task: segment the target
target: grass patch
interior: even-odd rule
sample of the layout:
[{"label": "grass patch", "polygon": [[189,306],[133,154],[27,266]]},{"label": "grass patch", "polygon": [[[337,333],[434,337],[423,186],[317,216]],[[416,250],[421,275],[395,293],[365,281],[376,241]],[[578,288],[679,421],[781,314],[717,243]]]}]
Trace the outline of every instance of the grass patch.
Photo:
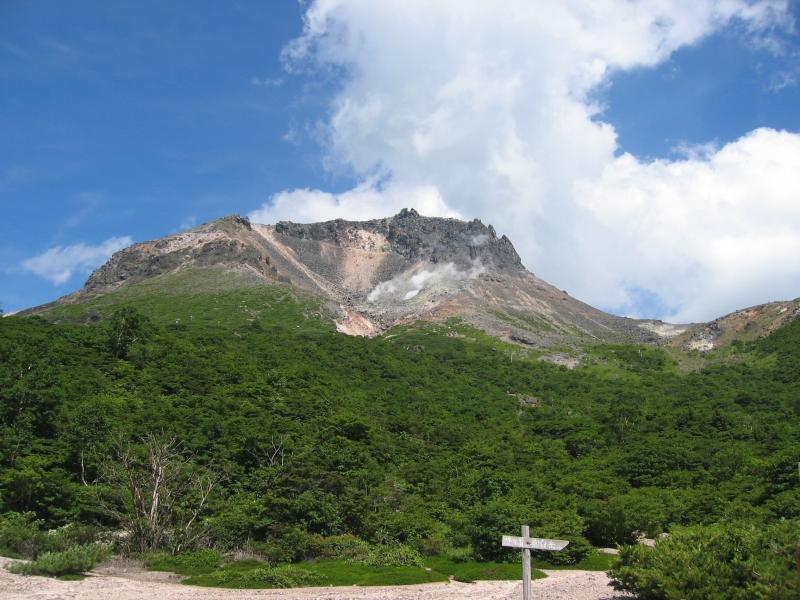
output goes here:
[{"label": "grass patch", "polygon": [[533,560],[533,566],[537,568],[549,570],[574,570],[597,571],[608,571],[617,556],[598,552],[593,552],[579,562],[572,565],[552,565],[540,560]]},{"label": "grass patch", "polygon": [[200,327],[208,331],[229,333],[233,330],[246,328],[263,319],[271,325],[289,323],[298,332],[333,332],[333,320],[325,313],[319,299],[282,283],[251,285],[239,274],[209,268],[163,275],[123,288],[79,304],[65,304],[48,307],[42,314],[47,320],[80,323],[94,322],[98,318],[108,318],[116,308],[132,306],[161,326],[180,333],[190,326]]},{"label": "grass patch", "polygon": [[267,563],[254,559],[243,559],[227,563],[224,567],[225,570],[232,571],[245,571],[263,567]]},{"label": "grass patch", "polygon": [[321,575],[324,585],[344,586],[349,585],[369,586],[384,585],[403,585],[447,581],[447,576],[433,571],[428,571],[424,568],[415,566],[374,566],[362,564],[353,564],[343,560],[327,560],[300,564],[307,568],[312,568]]},{"label": "grass patch", "polygon": [[[456,581],[468,583],[481,580],[522,580],[522,568],[520,562],[509,563],[466,561],[457,561],[445,556],[428,558],[425,564],[434,571],[447,577],[453,576]],[[535,569],[532,573],[533,579],[544,578],[545,574]]]},{"label": "grass patch", "polygon": [[[447,581],[451,577],[457,581],[467,583],[483,580],[522,580],[521,562],[481,562],[444,556],[424,558],[424,565],[384,565],[356,562],[346,559],[327,559],[307,561],[289,565],[271,566],[263,562],[251,559],[222,563],[219,554],[213,551],[199,551],[178,556],[154,555],[147,559],[148,569],[168,571],[191,576],[182,583],[197,586],[240,589],[277,588],[307,586],[374,586],[407,585]],[[593,553],[575,565],[556,566],[534,559],[532,577],[537,580],[546,576],[540,569],[560,570],[571,569],[594,571],[608,571],[615,557],[611,555]]]},{"label": "grass patch", "polygon": [[275,567],[260,563],[254,569],[252,565],[259,561],[238,561],[211,572],[196,575],[185,580],[183,584],[211,587],[248,588],[273,588],[315,585],[326,586],[352,586],[403,585],[447,581],[447,575],[416,566],[373,566],[361,564],[353,564],[345,560],[322,560]]},{"label": "grass patch", "polygon": [[302,566],[288,565],[274,567],[263,564],[256,568],[245,569],[240,565],[236,568],[225,568],[205,574],[193,576],[183,582],[189,585],[241,589],[253,589],[288,588],[322,584],[322,576],[315,571]]},{"label": "grass patch", "polygon": [[[221,563],[221,557],[219,553],[213,550],[200,550],[177,555],[172,555],[164,553],[156,553],[148,555],[145,559],[146,567],[152,571],[165,571],[188,576],[199,575],[215,571]],[[264,565],[256,561],[239,561],[237,562],[256,563],[247,567],[249,568],[260,567]]]}]

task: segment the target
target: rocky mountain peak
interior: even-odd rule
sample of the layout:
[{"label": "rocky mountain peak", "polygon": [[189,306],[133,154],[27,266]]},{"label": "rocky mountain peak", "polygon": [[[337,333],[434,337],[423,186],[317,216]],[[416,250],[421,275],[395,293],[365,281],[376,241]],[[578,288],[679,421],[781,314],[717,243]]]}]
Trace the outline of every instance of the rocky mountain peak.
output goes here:
[{"label": "rocky mountain peak", "polygon": [[108,262],[92,273],[83,289],[61,300],[74,303],[157,277],[166,277],[185,270],[196,270],[202,280],[203,269],[223,270],[242,285],[288,284],[321,297],[336,314],[337,327],[345,333],[374,335],[398,324],[423,320],[440,321],[457,316],[495,335],[525,344],[547,346],[577,337],[596,339],[625,339],[646,334],[627,320],[609,315],[581,303],[526,271],[511,241],[478,219],[463,221],[453,218],[427,217],[408,207],[393,216],[360,222],[339,219],[318,223],[304,224],[282,221],[274,225],[254,223],[241,215],[231,215],[164,238],[135,244],[114,254]]},{"label": "rocky mountain peak", "polygon": [[398,214],[395,218],[399,219],[420,217],[419,213],[415,209],[403,208]]},{"label": "rocky mountain peak", "polygon": [[[204,290],[204,277],[210,288],[216,277],[208,271],[223,271],[228,286],[286,284],[322,298],[341,332],[372,336],[399,324],[423,320],[440,322],[455,316],[493,335],[521,344],[542,348],[565,347],[590,341],[667,343],[705,352],[736,339],[753,339],[800,317],[800,301],[770,304],[739,311],[710,323],[678,326],[654,321],[636,321],[611,315],[580,302],[526,270],[510,240],[482,222],[424,216],[407,207],[391,217],[360,222],[338,219],[320,223],[302,224],[285,221],[272,225],[253,223],[245,216],[232,215],[156,240],[137,243],[114,254],[108,262],[92,273],[82,289],[56,302],[79,302],[154,278],[163,278],[170,283],[172,274],[193,269],[195,289]],[[25,312],[36,313],[47,309],[44,305]]]},{"label": "rocky mountain peak", "polygon": [[463,221],[454,218],[426,217],[409,207],[390,217],[359,222],[340,219],[318,223],[304,224],[282,221],[274,225],[254,223],[239,215],[231,215],[164,238],[135,244],[114,254],[107,263],[92,273],[83,289],[62,301],[77,302],[158,277],[168,277],[181,271],[194,270],[200,283],[206,270],[224,271],[231,285],[287,284],[325,299],[341,332],[374,335],[396,325],[420,320],[441,321],[456,316],[492,334],[524,344],[546,347],[576,339],[623,340],[653,335],[627,320],[601,312],[572,298],[526,271],[510,240],[479,220]]},{"label": "rocky mountain peak", "polygon": [[414,209],[404,208],[394,217],[358,222],[339,219],[322,223],[302,224],[283,221],[275,224],[275,233],[292,246],[294,240],[301,240],[335,244],[340,247],[351,247],[360,243],[365,234],[370,240],[363,249],[369,249],[370,245],[377,249],[382,242],[383,249],[396,254],[411,262],[423,261],[435,264],[450,263],[463,268],[479,263],[488,269],[504,271],[524,269],[520,258],[509,239],[505,236],[498,238],[492,225],[487,226],[477,219],[468,222],[451,218],[423,217]]}]

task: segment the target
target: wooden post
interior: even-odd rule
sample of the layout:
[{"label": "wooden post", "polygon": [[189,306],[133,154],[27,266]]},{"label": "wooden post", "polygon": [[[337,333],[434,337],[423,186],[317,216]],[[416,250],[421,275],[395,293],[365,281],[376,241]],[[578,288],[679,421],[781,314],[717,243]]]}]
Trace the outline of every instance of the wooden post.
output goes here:
[{"label": "wooden post", "polygon": [[[522,565],[523,587],[523,600],[532,600],[531,577],[531,553],[529,548],[523,548],[522,553]],[[523,539],[528,539],[530,536],[528,524],[521,527],[521,535]]]},{"label": "wooden post", "polygon": [[531,575],[531,549],[550,551],[559,551],[564,549],[570,542],[565,540],[530,538],[529,533],[529,526],[525,525],[521,528],[522,537],[502,536],[501,541],[501,546],[511,548],[522,549],[523,595],[523,600],[532,600]]}]

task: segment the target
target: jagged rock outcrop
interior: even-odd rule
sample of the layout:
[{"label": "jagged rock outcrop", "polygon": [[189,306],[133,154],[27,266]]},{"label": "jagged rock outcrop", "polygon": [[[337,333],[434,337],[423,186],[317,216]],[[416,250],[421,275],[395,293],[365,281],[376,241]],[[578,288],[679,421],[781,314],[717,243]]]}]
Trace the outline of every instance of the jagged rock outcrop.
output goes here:
[{"label": "jagged rock outcrop", "polygon": [[498,239],[493,227],[484,225],[479,219],[467,222],[451,219],[422,217],[413,209],[403,209],[398,215],[389,218],[360,222],[340,220],[311,224],[300,224],[289,222],[280,222],[275,225],[275,232],[279,239],[299,252],[310,246],[315,252],[320,244],[332,244],[344,248],[358,247],[363,250],[391,252],[408,262],[425,261],[435,264],[451,262],[460,267],[469,267],[476,261],[491,269],[500,271],[519,270],[524,268],[512,244],[505,235]]}]

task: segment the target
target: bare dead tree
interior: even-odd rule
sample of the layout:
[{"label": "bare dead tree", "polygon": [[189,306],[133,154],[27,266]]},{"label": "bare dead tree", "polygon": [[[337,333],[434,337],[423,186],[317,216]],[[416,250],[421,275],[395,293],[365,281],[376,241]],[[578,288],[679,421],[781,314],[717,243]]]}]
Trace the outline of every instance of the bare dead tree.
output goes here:
[{"label": "bare dead tree", "polygon": [[286,453],[285,444],[289,438],[289,434],[284,434],[279,436],[271,436],[270,440],[271,446],[268,458],[270,466],[275,465],[279,459],[280,466],[284,466],[285,457]]},{"label": "bare dead tree", "polygon": [[173,552],[178,553],[197,544],[206,533],[205,528],[197,527],[197,520],[205,507],[211,493],[218,482],[217,478],[206,471],[195,479],[195,487],[194,502],[187,508],[183,519],[180,519],[174,530]]},{"label": "bare dead tree", "polygon": [[86,469],[85,468],[84,450],[82,448],[79,455],[80,457],[80,478],[83,486],[88,486],[85,476]]},{"label": "bare dead tree", "polygon": [[198,521],[217,482],[216,476],[207,470],[203,469],[187,458],[177,437],[162,434],[147,434],[138,446],[119,438],[115,440],[112,455],[101,462],[100,472],[103,483],[122,489],[122,498],[114,500],[102,499],[103,506],[130,534],[130,541],[141,553],[152,549],[167,548],[177,552],[197,543],[205,532]]},{"label": "bare dead tree", "polygon": [[[278,435],[270,435],[270,448],[262,447],[246,450],[255,460],[258,466],[261,467],[266,465],[272,467],[278,466],[283,467],[287,460],[287,452],[286,443],[291,438],[290,434],[282,434]],[[291,450],[289,452],[289,459],[292,455]]]}]

